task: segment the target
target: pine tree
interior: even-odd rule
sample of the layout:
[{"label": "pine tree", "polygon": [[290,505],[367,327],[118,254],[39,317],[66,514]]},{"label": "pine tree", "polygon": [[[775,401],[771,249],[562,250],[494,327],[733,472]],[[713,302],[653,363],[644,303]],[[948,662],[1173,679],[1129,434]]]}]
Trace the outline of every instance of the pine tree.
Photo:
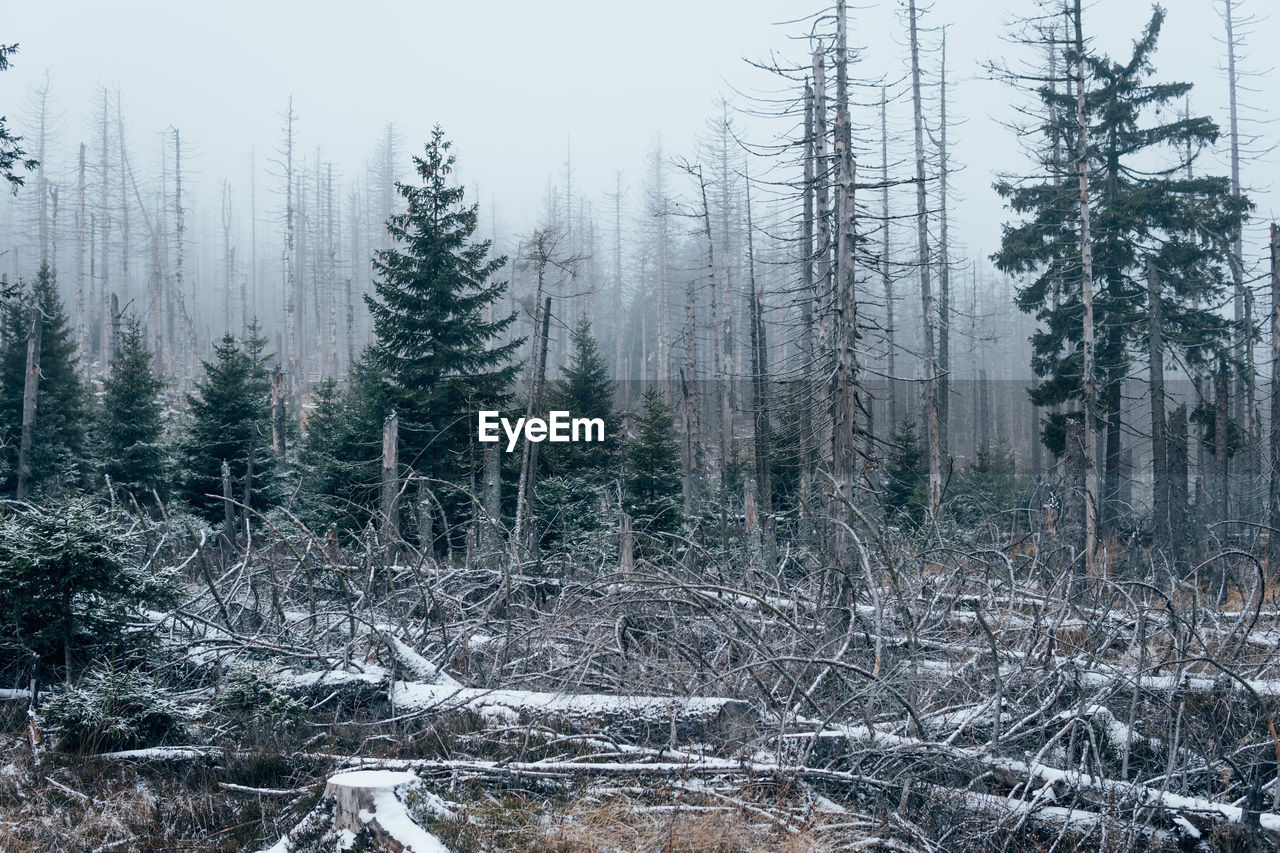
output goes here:
[{"label": "pine tree", "polygon": [[376,296],[366,296],[375,335],[369,362],[387,379],[389,404],[399,413],[400,458],[420,474],[441,479],[458,479],[469,456],[467,446],[475,440],[475,412],[480,409],[500,409],[508,399],[518,365],[512,358],[522,341],[496,342],[515,319],[515,313],[490,321],[485,319],[486,310],[505,294],[507,284],[491,279],[506,262],[506,257],[489,258],[491,242],[472,239],[478,223],[477,206],[463,204],[463,188],[449,183],[455,159],[441,129],[436,126],[422,156],[413,158],[422,185],[396,184],[407,205],[406,212],[390,216],[386,226],[396,246],[379,252],[374,261]]},{"label": "pine tree", "polygon": [[928,471],[920,444],[920,439],[914,420],[907,418],[898,424],[891,436],[892,447],[886,468],[882,502],[887,519],[900,522],[904,520],[913,526],[919,524],[923,517],[928,501]]},{"label": "pine tree", "polygon": [[130,317],[121,336],[120,345],[112,364],[111,375],[106,379],[100,428],[101,468],[115,488],[132,493],[139,502],[150,501],[153,490],[162,496],[168,482],[168,455],[162,443],[163,428],[161,404],[158,395],[164,384],[153,368],[153,355],[145,348],[140,324],[136,317]]},{"label": "pine tree", "polygon": [[605,425],[603,442],[548,445],[543,454],[552,475],[603,475],[607,478],[612,473],[619,446],[620,419],[614,409],[613,402],[617,384],[610,379],[608,366],[592,333],[589,319],[584,315],[571,333],[572,360],[550,392],[548,410],[568,411],[573,418],[599,418]]},{"label": "pine tree", "polygon": [[674,431],[674,419],[659,390],[651,388],[645,392],[640,410],[636,418],[633,436],[625,446],[626,468],[623,482],[625,504],[630,512],[635,531],[670,532],[677,530],[681,520],[681,497],[683,482],[679,444]]},{"label": "pine tree", "polygon": [[[1189,158],[1216,140],[1219,128],[1207,117],[1164,120],[1192,86],[1187,83],[1148,83],[1164,12],[1157,8],[1127,62],[1118,63],[1105,56],[1086,55],[1086,104],[1094,317],[1099,419],[1105,421],[1106,484],[1103,519],[1114,514],[1120,479],[1123,381],[1130,372],[1132,351],[1144,334],[1147,291],[1146,263],[1153,258],[1165,285],[1161,300],[1166,345],[1179,351],[1189,366],[1213,362],[1228,343],[1230,325],[1209,306],[1224,299],[1231,239],[1250,207],[1246,200],[1231,193],[1227,177],[1183,177]],[[1083,398],[1081,214],[1065,162],[1048,162],[1048,175],[1022,183],[1000,182],[995,187],[1022,221],[1006,225],[995,263],[1004,273],[1034,275],[1018,292],[1017,304],[1024,312],[1035,313],[1042,325],[1033,338],[1033,370],[1046,380],[1030,393],[1034,404],[1045,407]],[[1047,84],[1037,92],[1048,116],[1038,130],[1049,143],[1077,136],[1070,126],[1076,95]],[[1053,450],[1052,437],[1061,434],[1061,423],[1046,428],[1046,442]],[[1175,155],[1162,169],[1155,157],[1162,149]],[[1078,58],[1068,49],[1068,66]]]},{"label": "pine tree", "polygon": [[365,354],[353,367],[346,388],[341,388],[332,379],[322,383],[316,391],[315,406],[308,419],[299,459],[302,472],[303,518],[315,529],[324,529],[333,523],[341,530],[361,530],[373,516],[379,489],[382,410],[386,409],[384,385]]},{"label": "pine tree", "polygon": [[86,497],[25,506],[0,518],[0,585],[6,592],[0,599],[0,635],[14,639],[48,659],[59,653],[69,665],[73,648],[118,641],[135,610],[144,606],[163,606],[172,602],[177,586],[172,572],[132,559],[133,538],[118,528],[111,517]]},{"label": "pine tree", "polygon": [[44,314],[40,350],[40,375],[37,412],[33,432],[31,468],[33,492],[47,491],[61,485],[78,485],[82,480],[82,467],[85,445],[86,395],[76,369],[75,344],[48,264],[43,264],[29,291],[5,301],[3,311],[3,339],[0,343],[0,430],[4,490],[11,493],[15,488],[32,305],[39,304]]},{"label": "pine tree", "polygon": [[[14,195],[24,183],[24,179],[18,170],[30,170],[38,165],[36,160],[27,156],[21,145],[22,137],[14,134],[7,128],[4,116],[0,116],[0,177],[8,182]],[[19,49],[17,44],[8,45],[0,44],[0,71],[6,70],[9,65],[9,57]]]},{"label": "pine tree", "polygon": [[278,503],[280,497],[275,475],[275,459],[270,450],[270,391],[264,353],[265,339],[258,336],[256,325],[251,325],[249,336],[240,342],[228,332],[214,348],[215,361],[202,363],[205,375],[196,385],[195,393],[186,395],[191,417],[181,447],[180,454],[185,475],[182,487],[184,499],[211,521],[222,519],[225,510],[222,494],[221,464],[226,461],[230,468],[235,499],[243,502],[246,476],[251,472],[250,506],[258,511]]}]

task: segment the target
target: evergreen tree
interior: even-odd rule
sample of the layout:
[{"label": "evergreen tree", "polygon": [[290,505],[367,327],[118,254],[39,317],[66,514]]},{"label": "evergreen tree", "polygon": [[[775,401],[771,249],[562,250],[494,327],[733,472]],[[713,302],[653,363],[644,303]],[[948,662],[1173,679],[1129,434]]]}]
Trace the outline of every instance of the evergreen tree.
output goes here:
[{"label": "evergreen tree", "polygon": [[260,510],[278,503],[280,496],[275,474],[275,459],[271,451],[270,389],[264,354],[265,339],[258,336],[256,324],[251,326],[249,336],[240,342],[228,332],[214,348],[215,361],[202,363],[206,375],[196,385],[195,393],[186,395],[191,417],[179,452],[185,475],[182,485],[184,499],[212,522],[223,518],[225,509],[221,471],[222,462],[227,461],[231,474],[235,499],[243,502],[245,479],[252,461],[251,507]]},{"label": "evergreen tree", "polygon": [[[7,127],[5,117],[0,115],[0,177],[8,182],[14,195],[24,183],[24,178],[18,170],[30,170],[38,165],[36,160],[27,156],[26,152],[21,148],[22,137],[12,133]],[[9,68],[9,57],[19,49],[17,44],[8,45],[0,44],[0,72]]]},{"label": "evergreen tree", "polygon": [[331,523],[344,530],[361,530],[371,518],[377,503],[380,480],[380,465],[382,412],[386,410],[385,387],[366,354],[352,368],[347,387],[341,388],[331,380],[322,383],[316,391],[315,406],[308,419],[300,453],[303,482],[303,517],[315,529],[326,529]]},{"label": "evergreen tree", "polygon": [[608,366],[592,333],[589,319],[584,315],[570,334],[573,351],[570,363],[550,391],[548,411],[557,410],[568,411],[573,418],[598,418],[604,422],[604,442],[574,443],[547,445],[547,450],[540,456],[547,459],[550,472],[556,475],[611,475],[619,447],[620,419],[612,406],[617,384],[609,379]]},{"label": "evergreen tree", "polygon": [[[1190,367],[1213,360],[1227,345],[1230,325],[1211,308],[1224,297],[1231,241],[1249,207],[1247,200],[1231,194],[1227,177],[1186,175],[1191,160],[1218,137],[1218,128],[1207,116],[1167,120],[1190,89],[1190,83],[1148,83],[1164,12],[1158,7],[1125,63],[1090,54],[1085,56],[1087,143],[1094,282],[1093,302],[1099,418],[1105,422],[1105,518],[1114,513],[1120,478],[1123,380],[1130,374],[1132,350],[1146,332],[1146,260],[1154,259],[1164,284],[1162,299],[1166,346],[1177,349]],[[1046,160],[1047,174],[1022,183],[1000,182],[995,187],[1022,221],[1006,225],[995,263],[1005,273],[1034,275],[1018,292],[1017,304],[1024,312],[1035,313],[1042,325],[1033,337],[1033,370],[1046,380],[1030,393],[1035,405],[1049,406],[1083,398],[1080,195],[1069,163],[1060,158]],[[1047,83],[1037,92],[1047,116],[1038,130],[1049,145],[1074,138],[1075,93]],[[1053,450],[1053,437],[1061,434],[1061,424],[1051,424],[1044,438]],[[1064,57],[1069,68],[1078,59],[1070,49]],[[1159,153],[1173,154],[1160,166]],[[1075,149],[1071,141],[1058,148]]]},{"label": "evergreen tree", "polygon": [[145,347],[139,321],[131,316],[125,326],[105,387],[100,429],[101,469],[115,487],[132,493],[140,503],[150,500],[153,490],[162,496],[168,482],[168,456],[161,442],[163,431],[159,394],[165,384],[153,369],[153,356]]},{"label": "evergreen tree", "polygon": [[19,448],[32,306],[38,304],[43,312],[37,411],[33,430],[31,469],[33,494],[60,486],[81,483],[85,441],[86,395],[76,369],[75,344],[48,264],[43,264],[30,290],[5,301],[3,309],[3,338],[0,342],[0,430],[4,491],[12,492],[16,487]]},{"label": "evergreen tree", "polygon": [[0,587],[6,591],[0,599],[0,634],[19,642],[47,658],[61,657],[70,664],[73,648],[117,642],[137,608],[170,605],[178,588],[172,571],[132,559],[133,539],[116,525],[111,517],[85,497],[26,506],[0,519]]},{"label": "evergreen tree", "polygon": [[505,294],[507,283],[491,280],[506,261],[505,257],[489,258],[491,242],[473,240],[478,221],[476,205],[464,206],[462,187],[449,185],[454,159],[442,130],[436,127],[422,157],[413,158],[422,185],[395,185],[407,204],[406,212],[391,216],[386,226],[396,246],[378,253],[374,261],[376,296],[366,296],[375,331],[369,359],[388,383],[387,404],[399,412],[400,460],[424,476],[458,480],[471,456],[467,446],[475,440],[475,412],[481,408],[498,409],[509,399],[510,387],[519,365],[512,359],[521,341],[497,342],[515,319],[515,313],[490,321],[485,319],[486,310]]},{"label": "evergreen tree", "polygon": [[918,525],[923,518],[928,501],[927,490],[927,471],[916,426],[912,419],[906,418],[897,426],[891,436],[892,446],[886,469],[882,502],[886,518],[895,521],[905,521],[913,526]]},{"label": "evergreen tree", "polygon": [[673,415],[657,389],[649,389],[643,396],[641,409],[636,418],[633,437],[627,442],[625,450],[626,468],[623,482],[625,503],[632,517],[634,529],[652,532],[671,532],[677,529],[681,520],[681,497],[682,479],[679,444],[675,435]]}]

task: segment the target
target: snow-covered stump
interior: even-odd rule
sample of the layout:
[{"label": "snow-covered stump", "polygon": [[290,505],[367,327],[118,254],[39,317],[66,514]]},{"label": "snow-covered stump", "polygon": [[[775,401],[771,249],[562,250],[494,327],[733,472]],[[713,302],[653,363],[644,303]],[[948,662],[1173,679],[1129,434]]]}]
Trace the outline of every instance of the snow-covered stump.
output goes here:
[{"label": "snow-covered stump", "polygon": [[[437,816],[449,818],[453,816],[437,798],[421,789],[421,779],[411,772],[384,770],[347,771],[330,777],[320,804],[291,833],[263,853],[291,853],[300,849],[346,850],[360,842],[361,848],[394,853],[450,853],[441,841],[419,825],[409,811],[408,796],[415,791],[425,798],[431,811]],[[319,833],[319,843],[313,841]]]}]

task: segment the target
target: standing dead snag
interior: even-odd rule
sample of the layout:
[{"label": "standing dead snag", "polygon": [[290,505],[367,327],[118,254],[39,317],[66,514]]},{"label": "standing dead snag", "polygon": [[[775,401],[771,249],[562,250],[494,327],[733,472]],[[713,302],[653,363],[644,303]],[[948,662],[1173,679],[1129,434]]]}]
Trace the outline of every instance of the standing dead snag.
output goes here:
[{"label": "standing dead snag", "polygon": [[1147,259],[1149,318],[1149,351],[1153,476],[1153,512],[1154,544],[1157,549],[1168,549],[1172,538],[1169,510],[1169,476],[1167,454],[1165,443],[1165,409],[1161,304],[1161,283],[1154,259]]},{"label": "standing dead snag", "polygon": [[20,501],[25,499],[31,476],[31,459],[34,427],[36,418],[44,312],[38,302],[40,294],[36,293],[36,302],[31,309],[24,386],[16,497]]},{"label": "standing dead snag", "polygon": [[1280,535],[1276,532],[1280,527],[1280,226],[1273,222],[1270,227],[1271,344],[1271,381],[1272,385],[1269,436],[1269,453],[1271,474],[1268,504],[1268,563],[1273,569],[1280,565]]},{"label": "standing dead snag", "polygon": [[389,548],[398,535],[394,512],[398,486],[397,463],[398,439],[398,414],[394,410],[385,417],[383,424],[381,475],[381,497],[380,508],[382,524],[382,543],[385,548]]}]

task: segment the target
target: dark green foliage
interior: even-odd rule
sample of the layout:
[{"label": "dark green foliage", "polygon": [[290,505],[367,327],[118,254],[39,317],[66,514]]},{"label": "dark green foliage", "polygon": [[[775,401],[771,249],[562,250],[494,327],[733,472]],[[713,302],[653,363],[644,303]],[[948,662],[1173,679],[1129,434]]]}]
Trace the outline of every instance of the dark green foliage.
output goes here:
[{"label": "dark green foliage", "polygon": [[[1193,368],[1214,361],[1227,345],[1231,325],[1212,307],[1224,298],[1231,241],[1251,206],[1246,199],[1231,194],[1228,178],[1208,175],[1186,176],[1188,165],[1217,139],[1218,127],[1207,117],[1174,118],[1191,84],[1148,82],[1164,12],[1159,7],[1125,63],[1090,54],[1085,57],[1089,189],[1094,281],[1093,297],[1099,418],[1106,422],[1108,495],[1118,489],[1122,382],[1130,374],[1133,351],[1142,347],[1147,329],[1147,259],[1154,260],[1161,276],[1165,344]],[[1074,159],[1076,98],[1069,87],[1044,85],[1038,92],[1046,117],[1038,129],[1049,152],[1055,139],[1066,154],[1045,157],[1040,177],[1020,183],[1000,182],[995,187],[1021,221],[1005,226],[1000,250],[993,256],[998,269],[1031,278],[1017,293],[1017,306],[1041,320],[1033,339],[1032,369],[1046,380],[1030,393],[1036,405],[1049,406],[1081,399],[1083,369],[1079,189]],[[1065,66],[1075,68],[1076,55],[1067,49]]]},{"label": "dark green foliage", "polygon": [[170,604],[177,591],[172,572],[150,565],[141,568],[131,559],[134,543],[130,535],[119,529],[110,515],[84,497],[10,510],[0,521],[0,614],[0,631],[53,661],[58,652],[64,660],[69,658],[71,647],[117,643],[129,617],[139,608]]},{"label": "dark green foliage", "polygon": [[150,501],[153,489],[163,497],[168,485],[168,456],[161,442],[163,431],[159,394],[164,384],[153,368],[153,356],[144,346],[140,325],[136,317],[130,317],[124,328],[109,376],[104,383],[104,394],[100,425],[101,469],[116,488],[133,494],[140,503]]},{"label": "dark green foliage", "polygon": [[316,530],[322,530],[333,524],[343,531],[359,531],[372,518],[378,498],[383,418],[390,405],[385,402],[385,387],[365,354],[353,367],[347,386],[343,389],[331,380],[321,384],[316,393],[315,407],[308,418],[300,456],[303,480],[303,518]]},{"label": "dark green foliage", "polygon": [[891,438],[893,445],[886,468],[882,502],[886,516],[891,522],[918,525],[923,518],[927,505],[927,469],[924,462],[919,438],[914,421],[908,418],[902,421],[893,432]]},{"label": "dark green foliage", "polygon": [[184,499],[210,521],[218,521],[225,516],[221,468],[224,459],[229,465],[235,501],[243,501],[245,480],[252,457],[252,478],[250,506],[259,511],[277,504],[281,498],[271,443],[270,388],[264,353],[265,339],[259,336],[254,324],[248,337],[239,341],[229,333],[214,347],[215,361],[203,363],[205,375],[196,385],[195,393],[187,395],[191,418],[179,449],[184,477],[182,485]]},{"label": "dark green foliage", "polygon": [[397,190],[407,203],[407,212],[391,216],[386,225],[396,247],[380,252],[374,260],[376,296],[366,297],[375,336],[368,358],[387,381],[389,404],[399,412],[400,461],[423,476],[458,481],[473,457],[467,448],[475,439],[475,412],[481,408],[500,409],[508,399],[518,365],[513,359],[520,340],[498,343],[499,338],[515,319],[515,313],[488,322],[484,314],[506,293],[506,283],[490,281],[506,261],[505,257],[489,258],[490,241],[473,241],[477,223],[477,207],[463,205],[463,188],[448,184],[454,160],[442,130],[436,127],[422,157],[413,157],[422,186],[397,184]]},{"label": "dark green foliage", "polygon": [[540,457],[546,459],[550,472],[557,475],[587,475],[595,479],[610,479],[613,475],[620,443],[620,419],[613,406],[616,383],[609,379],[608,366],[591,331],[590,321],[584,316],[571,332],[572,358],[562,377],[550,389],[547,411],[566,410],[572,418],[599,418],[605,423],[604,442],[553,444],[546,444]]},{"label": "dark green foliage", "polygon": [[217,709],[227,714],[252,738],[265,738],[272,740],[291,732],[300,726],[307,710],[307,703],[290,696],[278,668],[266,664],[234,667],[217,698]]},{"label": "dark green foliage", "polygon": [[36,419],[33,431],[31,470],[31,494],[54,491],[59,487],[81,482],[85,444],[86,394],[76,370],[75,345],[48,265],[43,265],[29,291],[6,301],[3,308],[3,339],[0,345],[0,427],[3,431],[4,490],[12,492],[16,487],[18,457],[32,305],[39,304],[44,313],[42,333]]},{"label": "dark green foliage", "polygon": [[950,488],[949,506],[958,523],[967,528],[993,523],[1009,522],[1008,513],[1022,507],[1026,491],[1024,479],[1017,475],[1014,456],[1005,442],[1001,439],[987,452],[979,452],[973,465],[954,480]]},{"label": "dark green foliage", "polygon": [[[0,116],[0,176],[10,183],[11,190],[15,195],[24,182],[23,176],[17,173],[19,169],[29,170],[39,165],[36,160],[28,157],[20,145],[23,137],[13,134],[6,126],[4,116]],[[18,44],[6,45],[0,44],[0,71],[6,70],[9,65],[9,57],[17,51]]]},{"label": "dark green foliage", "polygon": [[56,733],[59,748],[69,751],[93,752],[139,748],[159,745],[180,734],[184,730],[185,715],[178,704],[146,674],[117,667],[108,662],[87,671],[76,686],[49,699],[41,710],[41,720]]},{"label": "dark green foliage", "polygon": [[673,415],[658,390],[651,388],[645,392],[640,410],[635,416],[631,436],[625,447],[624,500],[635,530],[653,533],[675,531],[681,523],[682,513],[680,505],[682,482],[679,444],[675,435]]}]

